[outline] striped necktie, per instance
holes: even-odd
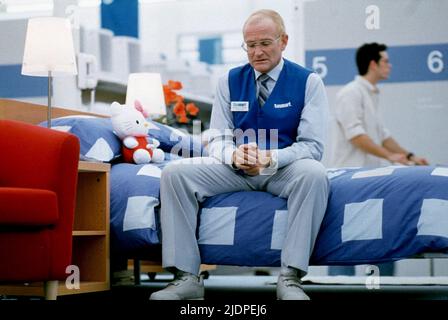
[[[261,108],[264,105],[269,96],[269,91],[267,85],[267,83],[270,78],[271,77],[267,74],[262,74],[258,77],[257,81],[259,82],[259,91],[258,100]]]

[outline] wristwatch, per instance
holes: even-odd
[[[414,155],[414,153],[410,152],[406,155],[406,159],[408,160],[412,160],[411,159]]]

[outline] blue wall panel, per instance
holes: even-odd
[[[448,59],[448,43],[441,43],[439,44],[403,46],[389,46],[387,51],[392,65],[392,71],[390,77],[386,82],[392,83],[397,82],[439,81],[448,80],[448,71],[447,67]],[[318,73],[324,75],[323,79],[326,85],[343,85],[351,81],[358,72],[355,60],[356,47],[347,49],[311,50],[306,51],[305,56],[306,66],[311,69],[315,67]]]
[[[138,0],[115,0],[113,1],[108,1],[107,5],[103,0],[101,4],[101,27],[113,31],[115,36],[128,36],[138,38],[139,34],[138,26],[139,24],[138,15]]]
[[[48,92],[48,77],[37,77],[27,76],[21,75],[22,64],[17,65],[0,65],[0,97],[5,98],[32,97],[47,96]]]
[[[209,64],[222,64],[222,41],[221,37],[212,38],[202,39],[199,40],[199,47],[200,61],[205,62]]]

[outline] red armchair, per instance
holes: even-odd
[[[68,276],[65,272],[67,266],[71,264],[72,244],[72,234],[76,196],[77,172],[79,157],[79,140],[74,135],[16,121],[0,120],[0,285],[8,283],[44,281],[47,299],[55,299],[57,294],[57,280],[64,280]]]

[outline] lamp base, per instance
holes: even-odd
[[[51,104],[52,86],[52,75],[51,71],[48,71],[48,99],[47,118],[47,127],[50,128],[51,128],[51,121],[52,117],[51,112]]]

